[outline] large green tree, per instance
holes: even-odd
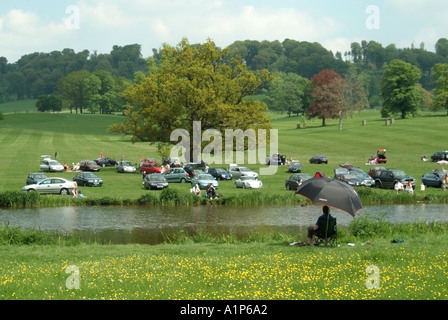
[[[61,79],[58,83],[58,90],[63,99],[68,105],[71,113],[74,107],[76,112],[77,114],[79,110],[83,114],[83,110],[86,106],[86,97],[88,93],[86,89],[87,80],[91,74],[88,71],[84,70],[82,71],[76,71],[71,73],[65,77]]]
[[[436,81],[437,85],[434,91],[435,95],[435,100],[434,98],[433,105],[434,109],[446,109],[448,115],[448,64],[436,64],[434,68],[434,80]]]
[[[164,44],[160,54],[160,64],[154,72],[148,74],[144,79],[127,90],[126,95],[129,103],[125,112],[127,119],[121,124],[112,125],[110,132],[127,134],[132,136],[132,141],[170,142],[170,136],[174,129],[184,129],[189,133],[189,137],[193,140],[193,122],[200,121],[202,132],[208,129],[217,129],[224,137],[225,129],[271,129],[269,118],[266,114],[267,106],[259,101],[246,98],[265,86],[271,79],[271,74],[266,70],[255,72],[249,71],[242,58],[238,55],[228,60],[229,48],[220,49],[210,40],[202,44],[190,45],[185,37],[178,45],[174,47]],[[193,159],[193,153],[190,148],[189,158]]]
[[[422,93],[418,85],[418,80],[420,79],[421,75],[420,69],[409,63],[396,59],[391,62],[386,68],[381,79],[381,95],[384,101],[381,111],[382,117],[388,117],[391,115],[400,115],[403,120],[408,113],[409,114],[415,115],[421,102],[423,99]]]
[[[310,89],[311,91],[311,84],[310,80],[293,73],[276,72],[274,79],[269,86],[269,89],[263,90],[266,92],[266,96],[265,100],[270,110],[286,113],[290,116],[293,114],[303,114],[309,107],[311,100]]]
[[[58,97],[54,95],[50,94],[51,95],[45,95],[39,96],[39,97],[36,103],[36,107],[39,112],[52,111],[54,112],[63,110],[62,109],[62,100]]]

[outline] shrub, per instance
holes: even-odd
[[[5,191],[7,192],[0,193],[0,207],[18,207],[35,206],[39,204],[40,200],[40,195],[36,192],[9,191]]]
[[[386,236],[391,234],[391,222],[383,220],[384,215],[377,217],[373,217],[368,214],[356,217],[350,224],[349,229],[350,233],[354,236],[362,239],[369,238]]]
[[[151,192],[148,192],[148,193],[141,195],[137,200],[137,204],[142,205],[155,205],[160,203],[160,201],[159,197],[155,194]]]
[[[0,226],[0,245],[19,245],[23,244],[25,245],[34,244],[38,244],[40,245],[45,244],[49,244],[54,242],[54,240],[48,232],[44,232],[40,230],[33,229],[29,230],[22,230],[17,227],[11,227],[7,225],[5,226]]]

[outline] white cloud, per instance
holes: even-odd
[[[334,38],[321,42],[322,46],[336,54],[336,52],[340,52],[343,57],[345,52],[350,51],[351,47],[351,43],[356,42],[358,41],[354,40],[351,40],[347,38],[341,37],[336,37],[338,38]]]
[[[310,13],[293,8],[258,7],[244,5],[244,1],[234,0],[230,1],[186,0],[161,1],[155,0],[127,0],[125,4],[121,1],[115,0],[79,0],[82,33],[86,35],[107,32],[97,43],[101,42],[109,49],[113,44],[122,45],[131,43],[138,43],[142,45],[144,56],[150,55],[152,48],[158,48],[165,42],[174,45],[181,41],[184,36],[192,43],[203,42],[210,38],[218,45],[223,47],[229,45],[237,40],[281,40],[288,38],[304,41],[319,41],[338,32],[342,27],[337,21],[329,17],[313,17]]]
[[[57,22],[44,22],[36,13],[23,11],[16,9],[12,9],[0,18],[1,23],[0,34],[0,52],[10,60],[10,62],[14,62],[24,54],[39,51],[53,50],[48,47],[56,45],[58,41],[65,37],[68,31],[63,21]]]

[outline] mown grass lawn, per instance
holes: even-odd
[[[424,154],[428,157],[436,151],[447,149],[445,134],[447,117],[440,113],[425,114],[420,117],[405,119],[395,119],[394,125],[386,126],[378,111],[370,110],[358,114],[355,118],[345,119],[343,123],[343,131],[338,131],[338,120],[329,120],[326,127],[322,127],[319,120],[309,121],[306,128],[296,129],[298,118],[294,117],[289,118],[275,113],[272,117],[272,127],[279,130],[279,152],[300,161],[304,172],[313,174],[319,170],[331,178],[334,174],[333,170],[341,163],[350,163],[368,170],[367,159],[380,148],[387,149],[388,162],[386,167],[402,169],[409,175],[415,177],[419,185],[421,174],[443,167],[430,162],[421,162],[420,157]],[[117,115],[101,115],[60,113],[56,114],[27,113],[5,114],[5,120],[0,121],[0,150],[2,154],[0,161],[0,192],[11,190],[20,190],[24,184],[28,173],[39,171],[40,156],[45,154],[52,155],[57,151],[59,160],[68,164],[85,159],[96,159],[102,154],[117,159],[123,154],[126,159],[137,164],[142,157],[154,157],[161,160],[161,156],[157,154],[155,146],[148,143],[131,143],[129,137],[109,135],[106,130],[112,123],[120,123],[125,118]],[[117,174],[114,168],[102,168],[99,174],[104,179],[104,186],[100,188],[84,188],[83,192],[89,197],[97,197],[108,196],[120,199],[134,199],[148,192],[142,189],[140,174]],[[275,175],[260,176],[264,188],[259,191],[266,194],[287,193],[283,183],[289,175],[286,167],[281,166]],[[249,194],[255,191],[235,189],[233,181],[220,182],[219,192],[226,196],[245,193]],[[329,159],[329,165],[309,164],[308,160],[315,154],[325,154]],[[50,173],[49,176],[61,176],[69,179],[73,178],[73,173]],[[171,184],[173,188],[187,190],[189,185]],[[426,194],[440,194],[440,189],[428,188]],[[256,171],[265,164],[245,164]],[[362,127],[361,120],[367,120],[367,125]]]
[[[185,242],[151,246],[141,245],[100,245],[96,244],[56,245],[2,245],[0,260],[0,300],[28,299],[99,300],[132,299],[262,299],[300,300],[329,299],[333,300],[400,299],[447,299],[447,274],[446,233],[404,233],[406,242],[391,244],[389,236],[370,239],[374,246],[368,246],[365,239],[349,238],[356,246],[347,246],[347,242],[341,242],[339,248],[291,247],[292,238],[244,243]],[[396,119],[395,124],[386,127],[377,111],[366,111],[351,119],[344,120],[343,131],[337,131],[337,121],[328,121],[328,126],[322,128],[319,121],[310,121],[305,129],[296,129],[297,119],[273,115],[272,126],[279,130],[279,152],[302,162],[304,172],[312,173],[319,171],[331,176],[339,163],[351,163],[367,169],[365,162],[378,148],[387,148],[388,166],[402,169],[419,181],[421,174],[439,167],[433,163],[420,161],[421,155],[430,156],[433,152],[447,148],[445,136],[446,116],[435,114],[403,120]],[[112,136],[105,131],[109,125],[124,120],[121,116],[19,113],[6,115],[0,123],[0,192],[22,189],[29,172],[39,171],[40,155],[58,152],[60,161],[69,163],[98,158],[100,153],[117,159],[122,155],[136,163],[142,157],[160,157],[149,143],[131,144],[128,137]],[[90,198],[108,196],[119,199],[133,199],[153,191],[143,191],[139,174],[117,174],[114,168],[103,168],[99,174],[106,183],[100,188],[84,188],[84,193]],[[232,182],[222,182],[218,191],[225,196],[260,193],[267,195],[285,194],[284,181],[289,175],[284,167],[280,167],[276,175],[260,177],[264,184],[262,191],[235,190]],[[68,266],[79,268],[80,289],[70,289],[66,286]],[[380,288],[369,288],[366,281],[373,275],[366,272],[369,266],[377,266]],[[308,160],[311,156],[320,153],[327,155],[331,162],[327,165],[309,165]],[[426,194],[439,195],[444,193],[441,189],[427,188]],[[181,190],[188,189],[189,185],[176,184],[169,187]],[[392,195],[392,190],[375,190],[379,194]],[[72,178],[73,173],[49,174]],[[262,165],[247,165],[256,170]],[[360,125],[365,118],[367,126]]]

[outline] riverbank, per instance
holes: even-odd
[[[175,205],[187,206],[200,205],[261,205],[305,205],[310,204],[309,200],[303,197],[294,194],[294,191],[284,191],[276,193],[268,193],[257,190],[248,190],[243,193],[233,194],[216,199],[211,200],[203,197],[198,197],[186,190],[172,188],[168,188],[158,192],[153,192],[149,191],[141,195],[137,198],[130,199],[119,197],[101,196],[82,198],[74,198],[70,196],[52,195],[41,195],[35,192],[8,191],[4,192],[0,192],[0,207],[7,208],[47,207],[68,206],[108,206],[112,205],[116,206],[137,205],[152,206]],[[444,192],[439,189],[430,189],[424,192],[416,190],[413,197],[406,192],[397,193],[391,190],[361,187],[356,189],[362,200],[364,206],[372,205],[391,204],[413,204],[420,203],[443,204],[448,203],[448,192]]]
[[[191,234],[181,232],[166,239],[165,243],[154,245],[129,244],[125,245],[100,244],[93,242],[85,243],[75,236],[57,236],[38,230],[27,230],[6,226],[0,227],[0,299],[7,300],[249,300],[446,300],[448,296],[448,256],[445,249],[448,244],[448,224],[417,222],[406,224],[393,224],[378,217],[363,215],[352,220],[348,227],[338,228],[337,247],[314,247],[291,245],[299,240],[297,236],[278,233],[254,233],[241,240],[230,235],[214,236],[203,231]],[[77,278],[80,287],[76,288],[70,281]]]

